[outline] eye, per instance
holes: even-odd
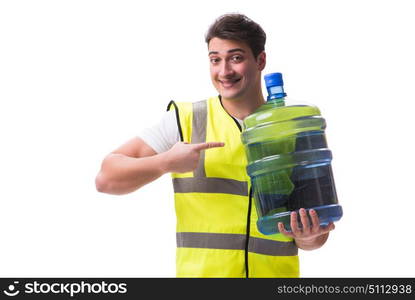
[[[216,57],[212,57],[211,56],[210,61],[212,64],[217,64],[220,60],[220,59]]]
[[[235,55],[231,57],[231,60],[234,62],[241,62],[243,59],[244,58],[240,55]]]

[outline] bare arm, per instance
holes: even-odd
[[[100,192],[119,195],[130,193],[155,180],[164,174],[170,172],[186,172],[193,171],[197,166],[200,155],[200,151],[214,147],[221,147],[225,144],[215,142],[196,144],[190,144],[179,142],[174,145],[171,149],[163,153],[158,154],[141,139],[136,137],[132,139],[105,157],[102,163],[100,172],[98,174],[95,181],[97,190]]]
[[[106,156],[102,162],[101,169],[95,180],[97,191],[112,194],[124,194],[132,192],[162,176],[167,171],[163,162],[163,155],[157,153],[140,138],[135,137],[124,144]]]

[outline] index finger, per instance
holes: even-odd
[[[199,151],[211,148],[219,147],[223,147],[224,145],[224,143],[222,142],[206,142],[204,143],[194,144],[194,149]]]

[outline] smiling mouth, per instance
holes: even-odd
[[[240,78],[233,80],[229,80],[223,81],[219,80],[219,81],[224,88],[229,88],[236,84],[237,83],[242,79]]]

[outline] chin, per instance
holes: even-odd
[[[239,98],[239,94],[238,92],[226,91],[222,91],[224,90],[220,91],[220,95],[224,98],[228,99],[229,100],[238,100]]]

